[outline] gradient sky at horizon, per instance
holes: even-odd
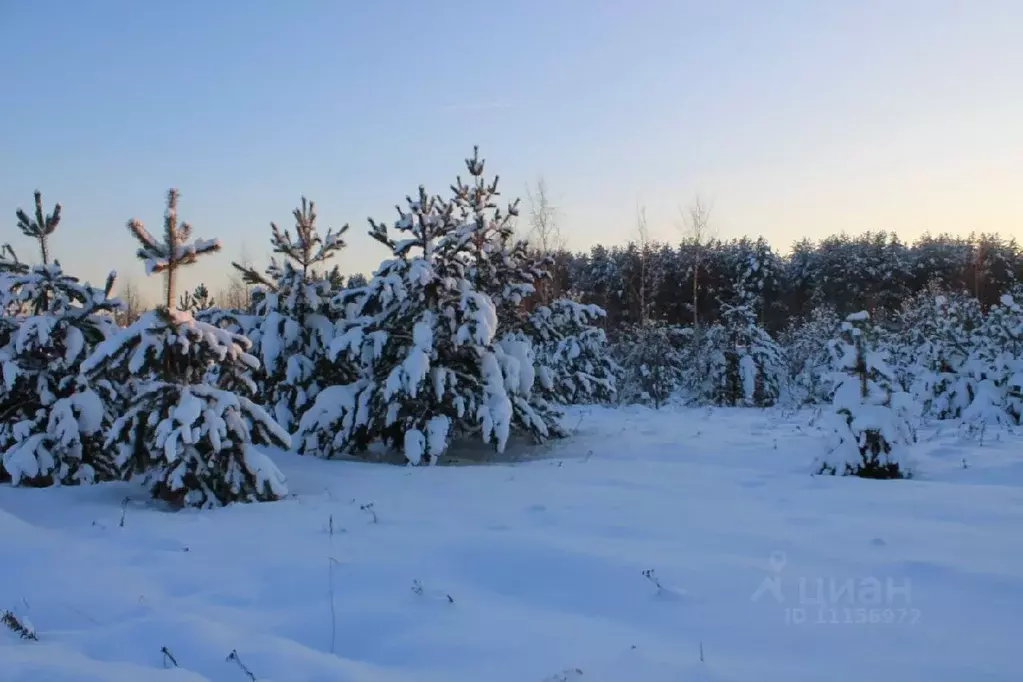
[[[509,197],[524,195],[527,183],[545,176],[570,248],[625,242],[635,235],[636,206],[645,205],[654,238],[677,240],[678,209],[698,193],[711,200],[717,236],[763,235],[783,251],[797,238],[888,229],[911,241],[925,232],[994,231],[1019,238],[1023,214],[1023,40],[1023,3],[1006,0],[799,1],[557,0],[394,2],[187,0],[173,3],[0,0],[0,85],[8,98],[0,113],[0,214],[8,217],[3,238],[27,255],[32,247],[15,229],[14,209],[30,207],[33,189],[64,205],[64,222],[52,247],[66,268],[98,284],[113,267],[155,301],[161,282],[146,279],[124,225],[133,215],[158,228],[168,186],[182,190],[180,215],[194,225],[196,236],[221,238],[225,252],[182,275],[183,285],[221,285],[231,259],[267,260],[270,220],[286,227],[302,194],[316,200],[322,228],[350,223],[350,247],[339,262],[345,271],[371,272],[386,254],[366,236],[366,217],[391,218],[395,205],[420,184],[444,192],[476,143]]]

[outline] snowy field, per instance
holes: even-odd
[[[1022,673],[1018,654],[1023,593],[1023,438],[1008,435],[980,446],[948,432],[925,431],[912,451],[916,480],[878,481],[808,475],[826,440],[807,414],[751,410],[585,409],[574,410],[579,432],[571,440],[543,447],[512,446],[501,463],[482,466],[454,450],[459,466],[409,468],[278,455],[293,495],[282,502],[169,514],[145,502],[144,490],[121,484],[43,490],[0,488],[0,534],[5,554],[0,574],[0,607],[33,624],[38,642],[0,630],[0,679],[4,682],[166,681],[385,682],[537,682],[836,681],[1019,682]]]

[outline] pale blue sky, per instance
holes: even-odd
[[[204,279],[215,289],[242,248],[261,262],[268,252],[269,220],[285,225],[303,192],[318,203],[322,227],[350,222],[350,249],[339,262],[345,270],[370,272],[385,254],[365,235],[366,217],[391,218],[394,204],[422,183],[444,191],[475,143],[502,176],[506,195],[523,194],[527,182],[544,174],[561,211],[561,225],[572,248],[632,238],[636,203],[645,203],[654,237],[676,239],[677,207],[699,192],[714,201],[714,226],[721,237],[762,234],[783,249],[799,237],[887,228],[912,239],[924,232],[987,230],[1023,237],[1023,2],[917,0],[690,2],[685,0],[367,1],[146,1],[0,0],[0,214],[9,216],[5,237],[28,255],[32,249],[15,230],[14,208],[29,206],[34,188],[65,207],[65,220],[53,249],[68,269],[98,282],[110,267],[156,294],[160,282],[147,282],[124,225],[134,215],[157,228],[167,187],[182,191],[181,213],[202,237],[220,237],[226,252],[185,275],[185,285]]]

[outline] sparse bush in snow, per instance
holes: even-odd
[[[216,240],[198,240],[189,244],[190,227],[177,221],[177,192],[169,191],[163,242],[159,242],[135,219],[128,227],[140,244],[138,256],[146,261],[147,271],[166,274],[166,305],[143,315],[137,322],[100,344],[81,369],[95,379],[113,375],[130,377],[131,398],[128,409],[113,423],[105,444],[115,452],[117,465],[151,480],[153,496],[180,506],[207,507],[237,501],[275,500],[287,493],[284,479],[271,460],[254,446],[264,444],[287,447],[290,436],[264,410],[239,392],[255,393],[256,386],[249,374],[260,366],[257,359],[246,352],[251,344],[245,337],[194,319],[190,313],[174,310],[174,276],[178,268],[220,248]],[[220,386],[208,385],[209,367],[217,365]]]
[[[5,610],[0,612],[0,622],[12,632],[17,635],[22,639],[28,640],[37,641],[38,637],[34,628],[28,620],[24,617],[20,617],[12,611]]]
[[[917,409],[912,397],[894,384],[894,375],[882,356],[871,348],[868,336],[869,314],[863,312],[850,314],[842,326],[841,336],[831,345],[835,372],[833,406],[835,411],[837,444],[819,465],[818,473],[849,475],[880,479],[903,478],[910,475],[905,458],[905,450],[915,439],[913,423]]]
[[[501,452],[514,426],[541,440],[564,433],[558,412],[532,392],[535,372],[531,343],[514,335],[501,337],[497,304],[477,284],[500,293],[502,307],[532,290],[528,281],[499,281],[505,274],[517,271],[517,265],[503,260],[507,254],[501,248],[511,231],[506,219],[516,211],[514,203],[507,213],[496,208],[497,184],[483,181],[483,163],[476,156],[466,161],[474,185],[456,184],[454,201],[429,195],[422,186],[416,198],[409,197],[392,230],[372,220],[370,236],[390,249],[394,258],[383,262],[366,287],[343,292],[338,298],[346,317],[330,351],[337,363],[358,362],[366,368],[358,381],[325,389],[302,418],[294,443],[301,452],[323,456],[356,451],[377,440],[401,448],[410,464],[436,462],[454,436],[474,433]]]
[[[243,331],[254,343],[254,353],[261,359],[262,369],[258,376],[261,399],[280,424],[289,430],[297,426],[300,417],[323,387],[337,381],[327,359],[327,351],[334,336],[334,327],[331,301],[341,286],[341,276],[337,268],[323,273],[316,268],[325,264],[346,246],[343,236],[348,229],[346,225],[321,237],[316,226],[315,204],[303,198],[299,208],[294,209],[295,235],[271,222],[273,252],[282,256],[282,261],[272,260],[264,275],[235,263],[245,282],[256,287],[253,293],[253,314],[242,319]]]
[[[37,191],[35,219],[18,210],[19,228],[39,243],[43,263],[32,267],[18,263],[13,253],[3,262],[2,305],[6,312],[0,355],[3,377],[2,398],[0,410],[0,475],[18,485],[45,486],[55,484],[89,483],[118,477],[112,459],[102,446],[105,429],[113,418],[102,395],[111,398],[112,386],[104,381],[90,385],[80,379],[80,365],[93,347],[107,337],[114,329],[112,314],[120,304],[110,296],[115,276],[111,273],[103,290],[92,287],[63,272],[59,262],[49,263],[48,239],[60,221],[60,205],[49,215],[43,214],[41,196]]]

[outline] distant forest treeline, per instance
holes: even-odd
[[[694,323],[694,288],[699,323],[717,321],[723,305],[752,304],[764,328],[775,333],[785,327],[790,320],[807,316],[816,307],[832,307],[838,312],[898,310],[901,302],[935,282],[945,289],[968,291],[986,306],[995,302],[1016,281],[1023,281],[1023,251],[1015,241],[991,234],[925,236],[911,245],[886,232],[869,232],[859,236],[834,235],[817,242],[803,240],[795,244],[790,254],[780,256],[765,239],[699,240],[687,237],[676,244],[639,240],[617,247],[594,246],[589,253],[554,252],[550,298],[565,294],[605,307],[609,329],[650,320],[685,325]]]

